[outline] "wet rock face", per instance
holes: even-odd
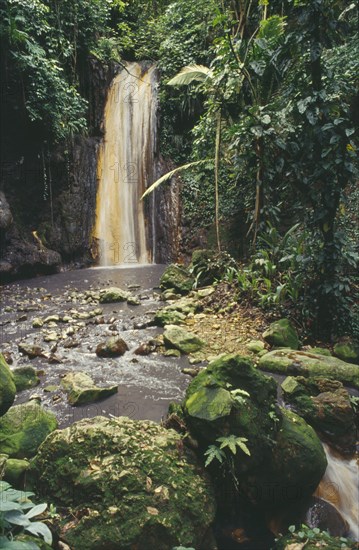
[[[33,276],[42,273],[48,274],[57,272],[61,262],[61,257],[59,253],[44,246],[42,242],[34,237],[30,231],[24,233],[19,231],[18,227],[12,224],[10,228],[6,231],[6,235],[2,237],[0,264],[0,274],[1,280],[6,281],[22,276]]]
[[[9,408],[10,408],[14,401],[16,390],[12,372],[6,362],[4,357],[0,352],[0,416],[6,413]]]
[[[57,428],[57,423],[55,415],[44,410],[37,401],[33,400],[23,404],[12,406],[5,415],[0,418],[0,446],[3,452],[13,458],[29,458],[35,455],[36,451],[47,435]]]
[[[130,549],[147,550],[168,550],[181,545],[206,550],[206,535],[214,518],[215,506],[211,486],[192,454],[184,448],[179,434],[149,421],[133,421],[125,417],[110,420],[102,416],[77,422],[65,430],[59,430],[50,435],[40,449],[32,465],[32,469],[37,490],[50,501],[62,506],[72,506],[72,513],[63,529],[62,537],[73,549],[90,550]]]
[[[304,418],[308,423],[321,433],[324,438],[332,446],[342,452],[351,454],[355,452],[356,438],[356,433],[355,414],[350,402],[350,398],[349,394],[341,382],[329,379],[321,378],[287,377],[282,384],[283,395],[286,402],[292,405],[298,414]]]

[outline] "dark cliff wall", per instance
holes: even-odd
[[[6,98],[2,105],[4,117],[1,136],[2,146],[0,188],[2,194],[2,203],[11,215],[0,229],[0,276],[2,280],[45,273],[53,272],[64,266],[82,267],[93,262],[91,251],[91,233],[95,217],[97,182],[96,170],[98,150],[103,138],[103,116],[108,88],[113,78],[121,69],[121,65],[114,63],[105,66],[94,59],[89,59],[82,76],[81,94],[89,100],[88,118],[89,128],[87,136],[78,136],[61,145],[50,147],[44,139],[41,129],[31,125],[18,97]],[[148,199],[145,207],[150,239],[154,252],[154,261],[159,264],[174,261],[179,257],[181,218],[180,195],[180,183],[173,178],[171,185],[163,185],[156,191],[155,196]],[[157,178],[174,167],[169,161],[165,161],[157,150],[154,173]]]

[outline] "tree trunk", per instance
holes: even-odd
[[[220,236],[219,225],[219,174],[220,156],[221,134],[221,107],[218,108],[217,115],[215,151],[215,220],[216,232],[217,244],[218,252],[221,252]]]

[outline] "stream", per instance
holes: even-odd
[[[152,264],[142,266],[107,268],[96,268],[64,272],[54,275],[16,282],[2,287],[1,348],[3,352],[9,352],[13,361],[12,368],[31,365],[42,372],[40,386],[18,393],[16,404],[26,401],[34,394],[39,396],[43,405],[56,413],[60,429],[82,418],[99,415],[128,416],[133,419],[147,419],[159,422],[166,413],[170,402],[182,400],[190,377],[180,372],[189,363],[186,358],[172,358],[153,353],[147,356],[134,355],[135,348],[162,333],[161,329],[145,326],[153,318],[153,312],[164,304],[159,300],[160,290],[154,290],[165,267]],[[61,376],[70,371],[84,371],[93,378],[99,386],[118,385],[118,393],[98,403],[76,407],[69,406],[65,395],[59,387]],[[73,338],[78,347],[64,347],[62,340],[44,342],[42,328],[32,328],[34,318],[45,318],[50,315],[73,315],[74,309],[82,315],[97,309],[102,309],[103,324],[95,324],[96,317],[85,319],[76,319],[71,323],[57,323],[47,329],[61,335],[71,324],[76,331]],[[73,301],[73,297],[88,291],[101,289],[109,286],[117,286],[132,293],[140,299],[140,305],[130,306],[125,302],[106,304],[87,303],[82,297]],[[110,336],[121,335],[130,349],[121,357],[111,359],[97,357],[95,353],[96,346]],[[18,351],[19,341],[39,345],[48,356],[53,349],[60,363],[51,363],[44,357],[29,359]],[[50,386],[58,386],[56,391],[45,391]]]

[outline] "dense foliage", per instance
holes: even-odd
[[[184,175],[183,202],[187,228],[184,247],[197,246],[198,227],[204,228],[209,243],[215,244],[213,220],[219,221],[218,238],[231,253],[242,258],[250,256],[259,287],[269,286],[274,296],[264,302],[275,302],[278,296],[291,295],[299,314],[316,330],[336,331],[358,330],[357,307],[353,298],[358,284],[354,276],[357,264],[357,151],[358,63],[357,6],[349,0],[173,0],[105,0],[4,0],[0,7],[1,23],[0,27],[3,99],[20,103],[35,131],[49,142],[61,142],[88,128],[88,92],[84,75],[89,57],[94,57],[105,64],[113,61],[150,59],[157,63],[161,73],[161,151],[164,156],[179,164],[206,159],[217,159],[198,165]],[[297,247],[280,264],[279,275],[260,282],[257,267],[262,256],[262,267],[273,253],[266,237],[275,230],[281,239],[294,224],[298,224],[296,231]],[[166,85],[182,68],[194,64],[209,68],[205,78],[180,87]]]

